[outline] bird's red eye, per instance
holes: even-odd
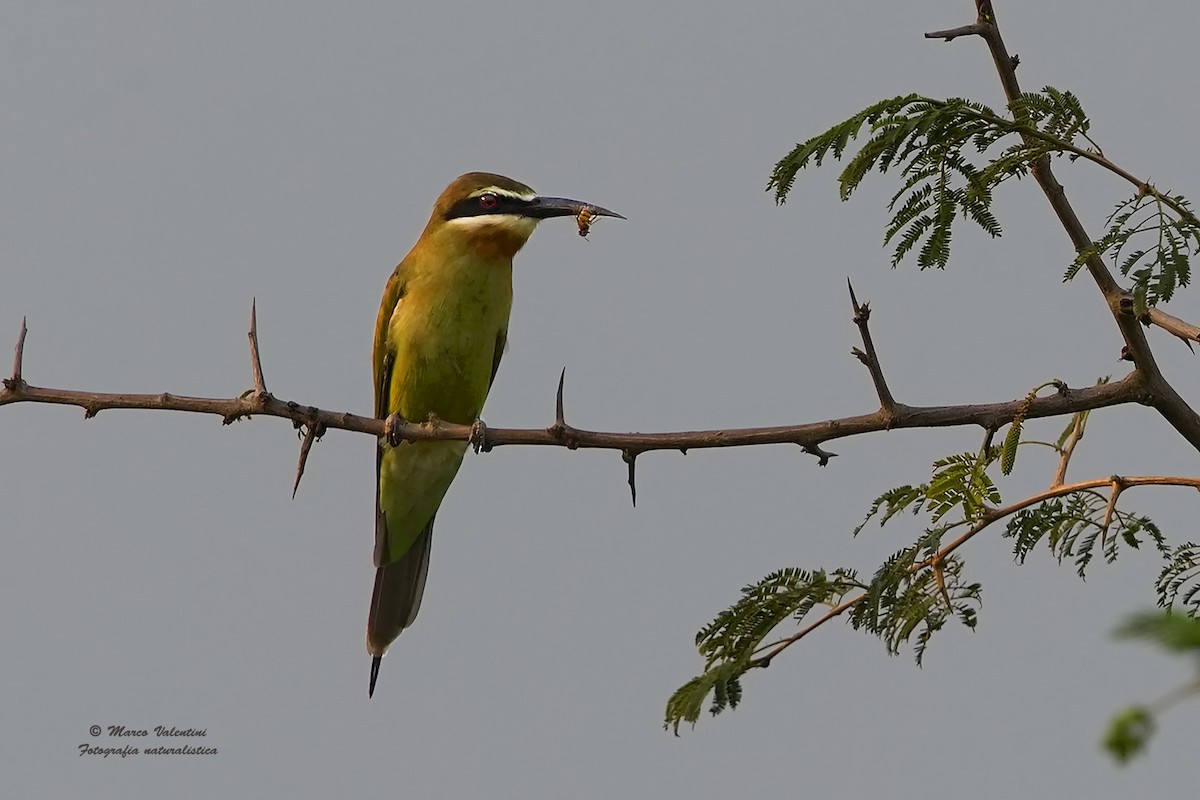
[[[487,209],[495,208],[498,204],[498,198],[492,194],[484,194],[479,197],[479,202],[482,208]]]

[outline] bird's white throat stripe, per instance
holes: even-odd
[[[531,235],[538,223],[539,219],[512,214],[484,214],[484,215],[460,217],[447,220],[445,224],[465,230],[504,229],[526,236]]]
[[[531,191],[527,193],[521,193],[510,190],[492,186],[479,189],[468,196],[472,198],[488,194],[507,197],[524,201],[528,201],[536,198],[536,193]]]

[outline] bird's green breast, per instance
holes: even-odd
[[[404,295],[388,323],[388,344],[395,356],[391,378],[389,411],[414,421],[422,421],[432,414],[451,422],[470,423],[480,414],[489,389],[497,346],[502,346],[512,303],[511,259],[482,259],[465,256],[443,259],[432,265],[418,259],[405,279]]]

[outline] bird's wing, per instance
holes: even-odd
[[[405,284],[402,262],[393,273],[386,286],[378,314],[373,350],[375,402],[375,417],[385,419],[389,414],[389,399],[395,356],[394,351],[388,346],[387,337],[390,320],[405,295]],[[377,567],[384,563],[388,552],[387,527],[380,501],[380,485],[379,476],[383,455],[383,446],[381,442],[377,447],[376,482],[376,514],[374,562]]]
[[[502,329],[498,332],[496,339],[491,373],[488,385],[489,391],[494,381],[503,355],[507,345],[506,334],[506,330]]]
[[[382,419],[389,415],[388,398],[391,380],[391,368],[394,361],[394,352],[388,347],[387,340],[388,330],[390,321],[405,294],[405,286],[404,263],[402,262],[393,273],[386,286],[379,310],[375,332],[373,353],[375,401],[375,417]]]

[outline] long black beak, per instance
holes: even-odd
[[[622,215],[601,207],[580,201],[557,197],[543,197],[539,196],[532,199],[522,212],[526,216],[542,219],[566,216],[577,216],[585,211],[594,216],[604,216],[625,219]]]

